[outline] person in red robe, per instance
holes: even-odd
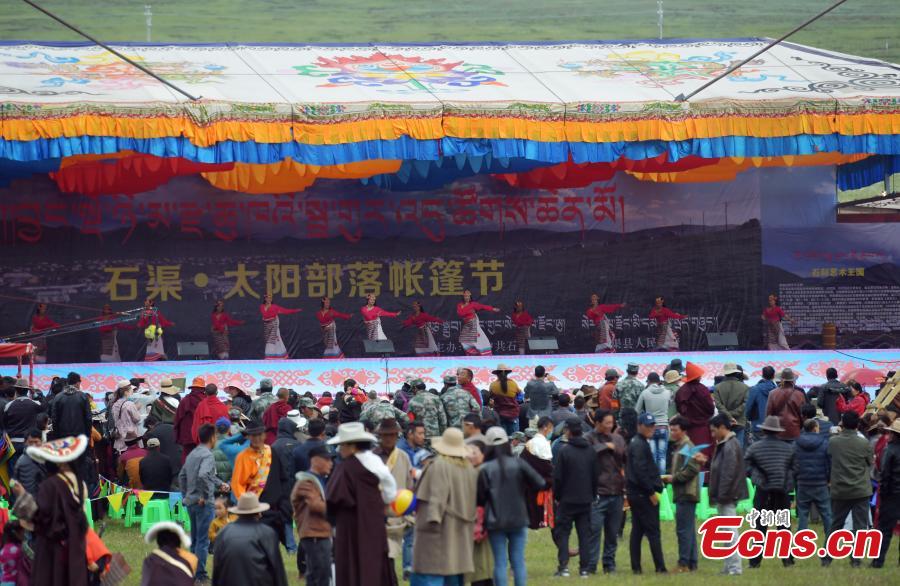
[[[264,338],[266,343],[265,348],[265,359],[283,359],[288,358],[288,353],[280,332],[280,323],[279,316],[294,314],[303,310],[299,309],[293,309],[285,308],[273,303],[271,294],[266,294],[263,299],[263,304],[260,305],[260,313],[262,318]]]
[[[327,443],[339,446],[341,461],[335,468],[326,488],[327,513],[335,520],[334,559],[340,561],[335,566],[335,586],[396,586],[396,576],[389,566],[388,547],[385,519],[385,505],[393,501],[396,495],[396,482],[384,462],[370,450],[377,442],[375,436],[365,431],[362,423],[353,422],[340,425],[337,435]]]
[[[607,314],[615,312],[626,307],[626,303],[616,304],[599,304],[599,295],[592,293],[589,307],[585,310],[584,314],[593,323],[595,330],[595,352],[600,353],[615,352],[615,335],[611,328]]]
[[[206,383],[203,377],[195,377],[189,387],[190,393],[180,401],[175,414],[174,423],[176,442],[183,447],[182,462],[198,443],[194,438],[194,430],[193,423],[196,410],[201,401],[205,398],[205,391]]]
[[[459,332],[459,342],[466,355],[479,356],[492,356],[492,344],[481,327],[477,312],[482,311],[499,312],[500,308],[479,303],[472,300],[471,290],[467,289],[463,291],[463,301],[457,304],[457,315],[464,321]]]
[[[211,318],[212,355],[221,360],[227,360],[230,354],[229,327],[242,325],[246,322],[235,319],[225,311],[223,300],[218,300],[214,307]]]
[[[424,311],[419,301],[412,302],[413,314],[402,322],[402,327],[416,327],[416,334],[414,348],[417,356],[439,356],[439,350],[435,341],[429,325],[431,323],[443,323],[443,320]]]
[[[147,298],[137,324],[138,329],[142,330],[146,339],[145,361],[167,360],[167,356],[164,349],[164,345],[163,332],[165,328],[174,327],[175,323],[168,320],[155,306],[155,302],[152,298]],[[148,330],[150,326],[155,326],[156,334],[148,336]]]
[[[361,308],[361,312],[366,330],[366,336],[368,340],[386,340],[387,338],[384,333],[381,324],[381,317],[398,317],[401,312],[392,312],[384,310],[376,305],[377,300],[374,294],[370,294],[366,296],[366,305]]]
[[[323,338],[323,358],[336,359],[344,358],[344,354],[339,345],[336,332],[336,326],[335,319],[349,319],[352,315],[335,310],[331,305],[331,300],[327,297],[322,297],[320,310],[316,313],[316,317],[320,324]]]
[[[686,368],[686,373],[683,379],[684,383],[675,394],[675,403],[678,413],[686,418],[691,425],[686,429],[692,443],[696,446],[707,443],[708,447],[702,450],[710,461],[712,457],[712,437],[709,427],[709,421],[715,412],[715,404],[709,388],[700,381],[704,372],[702,368],[688,361]]]
[[[191,429],[191,435],[194,445],[200,444],[198,433],[201,426],[205,424],[209,424],[215,426],[217,420],[221,418],[229,419],[229,408],[217,398],[218,389],[215,384],[210,383],[205,386],[204,391],[204,397],[197,406],[193,417],[193,421]]]
[[[660,296],[655,299],[655,304],[649,313],[649,317],[655,320],[657,325],[656,342],[656,346],[655,350],[664,351],[677,351],[679,348],[679,338],[672,328],[670,321],[674,320],[687,318],[688,316],[674,312],[665,305],[665,298]]]
[[[523,300],[517,300],[514,304],[514,308],[511,317],[515,330],[517,345],[517,350],[520,355],[524,355],[526,352],[527,341],[530,337],[530,329],[534,322],[533,317],[526,311]]]
[[[30,330],[33,333],[38,333],[58,327],[60,325],[47,315],[47,303],[39,303],[36,308],[35,312],[32,316]],[[47,338],[41,337],[31,340],[34,347],[34,362],[39,363],[45,363],[47,360]]]
[[[281,419],[285,417],[293,408],[288,402],[290,391],[286,388],[280,388],[276,395],[278,400],[267,407],[263,415],[263,423],[266,429],[266,444],[271,445],[275,442],[277,435],[278,424]]]

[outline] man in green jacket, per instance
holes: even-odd
[[[694,446],[685,432],[690,424],[685,418],[679,415],[672,418],[669,422],[669,432],[672,445],[672,459],[671,474],[662,476],[663,481],[672,485],[674,502],[676,506],[675,522],[678,545],[678,573],[696,571],[698,559],[695,525],[695,516],[696,506],[699,500],[699,471],[708,458],[699,450],[691,456],[687,456]]]
[[[841,418],[841,433],[831,436],[827,450],[831,458],[831,466],[830,483],[833,515],[830,533],[843,529],[847,514],[852,514],[853,531],[868,529],[869,502],[872,494],[870,475],[874,460],[874,451],[869,442],[857,432],[860,416],[854,411],[846,411]],[[859,559],[851,558],[851,566],[858,566],[862,563]],[[823,560],[823,564],[827,565],[827,560]]]
[[[745,410],[750,388],[744,382],[745,376],[736,363],[725,363],[723,370],[725,380],[715,386],[713,396],[715,405],[719,413],[724,413],[733,419],[735,423],[733,430],[741,446],[745,447],[745,437],[746,417]]]

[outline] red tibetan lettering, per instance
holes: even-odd
[[[188,233],[195,234],[202,237],[202,232],[200,228],[200,221],[203,215],[203,209],[197,201],[178,201],[179,213],[180,227],[181,233]]]
[[[451,189],[452,197],[449,202],[449,210],[451,214],[454,225],[474,225],[476,221],[476,212],[474,207],[477,203],[477,195],[474,187]]]
[[[294,194],[275,195],[273,218],[273,224],[287,224],[296,225],[294,214]]]
[[[421,220],[418,224],[425,235],[433,242],[442,242],[445,238],[446,233],[445,229],[444,214],[440,208],[442,203],[440,199],[436,198],[422,199],[420,203],[421,209]]]
[[[329,229],[328,222],[328,213],[327,202],[323,200],[307,199],[305,202],[305,214],[307,222],[307,238],[327,238]]]
[[[117,222],[122,226],[127,226],[128,230],[121,242],[123,245],[130,239],[137,225],[137,218],[134,207],[134,197],[131,195],[114,196],[112,208],[112,217],[113,221]]]
[[[365,210],[363,216],[364,221],[375,221],[387,227],[387,221],[382,211],[385,206],[385,200],[381,199],[375,199],[371,200],[366,200],[364,203]]]
[[[230,201],[215,201],[212,205],[214,231],[214,235],[218,238],[225,241],[232,241],[237,238],[237,206],[236,202]]]
[[[536,218],[539,223],[554,223],[559,220],[558,198],[555,194],[551,196],[539,196],[537,200],[538,205],[536,212]]]
[[[84,198],[75,205],[75,211],[81,221],[80,234],[96,235],[102,241],[102,209],[98,198]]]
[[[348,242],[355,243],[359,242],[362,236],[362,227],[360,222],[361,206],[359,200],[351,199],[346,200],[341,200],[337,202],[337,217],[339,221],[337,228],[340,233]]]

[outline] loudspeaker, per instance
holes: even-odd
[[[734,350],[738,349],[738,340],[736,332],[720,332],[718,333],[707,333],[707,344],[709,349],[724,350]]]
[[[363,341],[364,343],[364,350],[366,354],[373,354],[380,355],[393,354],[395,351],[394,346],[391,340],[369,340],[367,339]]]
[[[544,337],[540,338],[527,338],[528,349],[532,351],[545,352],[558,351],[558,340],[554,337]]]
[[[177,342],[177,353],[179,357],[193,358],[200,357],[209,357],[209,347],[207,342]]]

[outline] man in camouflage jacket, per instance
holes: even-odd
[[[415,390],[415,396],[409,401],[408,412],[412,421],[421,421],[424,425],[427,439],[442,435],[447,426],[447,420],[444,405],[436,393],[426,391],[424,382],[420,378],[411,382],[411,390]]]
[[[377,402],[369,401],[364,407],[360,419],[365,425],[368,421],[375,429],[383,420],[391,418],[400,422],[408,420],[405,413],[393,406],[389,399],[383,398]],[[373,403],[371,407],[365,408],[369,403]]]
[[[455,376],[444,377],[444,383],[447,388],[440,398],[446,411],[447,427],[456,427],[462,429],[462,423],[464,416],[471,412],[480,413],[479,405],[469,392],[457,385],[457,380]]]
[[[636,431],[636,423],[638,414],[635,409],[636,404],[639,397],[645,386],[637,377],[639,370],[639,365],[635,363],[628,363],[626,370],[626,376],[622,378],[618,381],[614,392],[613,397],[619,401],[619,411],[617,417],[620,426],[631,433],[630,438]]]

